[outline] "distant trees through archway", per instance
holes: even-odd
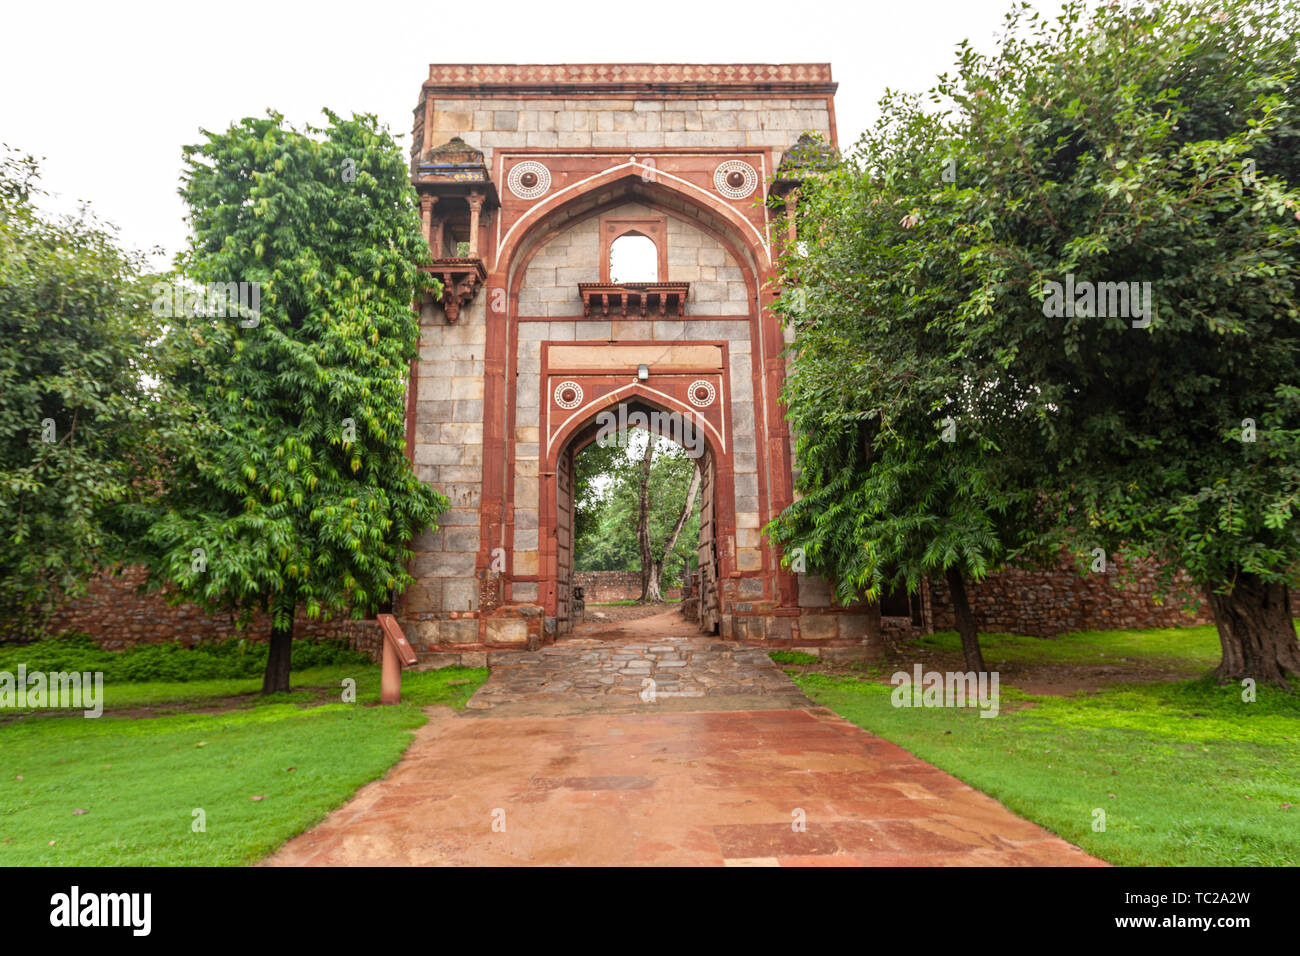
[[[630,428],[614,441],[592,442],[574,456],[574,571],[640,571],[642,603],[663,602],[665,591],[689,582],[696,563],[701,505],[699,461],[671,439]]]

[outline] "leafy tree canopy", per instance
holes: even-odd
[[[593,443],[579,453],[575,462],[575,509],[577,513],[575,541],[575,569],[580,571],[635,570],[641,567],[638,533],[640,463],[647,435],[632,432],[632,438],[623,445]],[[653,555],[662,553],[686,502],[691,475],[696,462],[678,445],[666,438],[649,438],[657,444],[650,464],[648,528]],[[665,586],[676,586],[683,581],[683,572],[694,563],[699,531],[698,505],[687,519],[672,550],[663,563]]]
[[[153,580],[210,610],[267,611],[273,618],[267,690],[288,687],[287,643],[295,607],[304,607],[308,616],[369,615],[412,581],[405,568],[410,538],[433,523],[446,499],[416,479],[405,455],[404,418],[408,364],[417,355],[419,328],[411,303],[432,282],[418,268],[429,259],[404,158],[388,133],[367,115],[344,119],[328,111],[326,128],[293,129],[278,115],[245,119],[185,150],[184,197],[194,232],[183,266],[186,278],[208,292],[209,308],[172,315],[176,345],[188,360],[176,377],[208,426],[201,440],[180,450],[161,496],[139,515]],[[162,310],[178,301],[173,290],[159,289],[155,305]],[[241,296],[239,308],[210,295],[213,288]]]
[[[114,510],[134,495],[157,452],[156,440],[171,405],[152,344],[161,330],[149,307],[146,257],[121,248],[111,229],[85,210],[78,216],[46,216],[36,207],[41,191],[35,159],[7,149],[0,157],[0,618],[3,629],[34,635],[45,612],[60,599],[79,592],[93,572],[116,562],[122,543],[110,520]]]
[[[805,181],[798,200],[801,244],[786,261],[787,282],[801,284],[782,306],[799,331],[786,397],[797,432],[804,498],[773,530],[786,547],[804,545],[844,589],[877,587],[886,565],[941,566],[951,558],[976,576],[997,557],[1042,545],[1049,529],[1080,551],[1100,547],[1159,560],[1168,586],[1179,567],[1212,599],[1231,673],[1277,678],[1300,662],[1284,594],[1300,566],[1300,310],[1297,302],[1300,129],[1297,125],[1297,5],[1238,0],[1209,7],[1198,3],[1101,7],[1089,17],[1073,2],[1052,22],[1022,7],[1010,12],[1001,49],[988,56],[962,44],[956,68],[924,98],[889,94],[880,121],[846,164]],[[1262,648],[1241,656],[1242,640]]]

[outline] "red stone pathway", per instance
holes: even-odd
[[[1101,865],[1095,859],[923,761],[819,707],[795,709],[581,714],[566,716],[472,717],[439,710],[388,777],[369,785],[318,827],[291,841],[268,861],[271,865],[502,865]],[[807,825],[801,833],[792,826],[801,811]]]

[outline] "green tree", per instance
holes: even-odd
[[[406,570],[409,539],[433,523],[447,501],[416,478],[405,455],[404,416],[408,362],[417,355],[419,328],[411,303],[430,282],[418,267],[429,259],[404,159],[386,130],[368,115],[344,119],[329,112],[326,128],[293,129],[277,114],[243,120],[185,150],[186,174],[181,193],[190,210],[192,237],[184,274],[206,292],[207,309],[173,316],[176,337],[190,360],[177,379],[209,425],[201,441],[179,450],[161,494],[138,514],[152,581],[209,610],[235,611],[244,621],[259,611],[270,615],[270,649],[263,692],[288,690],[293,620],[299,607],[312,619],[348,612],[355,618],[373,614],[413,580]],[[257,290],[239,310],[211,295],[213,289],[242,292]],[[158,290],[159,308],[177,299],[170,289]]]
[[[1286,671],[1300,671],[1300,653],[1287,594],[1300,566],[1300,304],[1297,300],[1300,130],[1297,126],[1297,6],[1235,0],[1214,7],[1189,2],[1099,8],[1088,21],[1082,4],[1071,3],[1055,22],[1017,8],[1000,50],[986,57],[962,45],[955,74],[941,78],[930,98],[944,107],[927,114],[916,99],[890,97],[858,177],[900,227],[898,242],[877,241],[879,230],[839,238],[816,198],[807,209],[808,258],[820,266],[798,266],[807,291],[808,323],[835,323],[830,306],[854,307],[861,324],[844,326],[845,347],[871,352],[878,324],[904,323],[944,368],[921,363],[887,400],[849,377],[841,406],[877,414],[884,428],[906,434],[921,407],[931,409],[933,429],[953,406],[959,434],[973,436],[965,472],[985,475],[978,486],[994,511],[1007,495],[1031,531],[1040,520],[1079,553],[1096,547],[1160,563],[1166,594],[1183,568],[1210,602],[1224,647],[1220,678],[1285,682]],[[847,288],[886,248],[899,282],[868,282],[860,303]],[[836,527],[849,536],[852,517],[844,515]]]
[[[695,461],[684,454],[676,454],[659,458],[669,467],[659,469],[659,475],[678,473],[685,469],[690,471],[684,499],[677,507],[675,516],[660,505],[660,495],[652,492],[652,479],[657,475],[654,468],[657,440],[648,438],[635,474],[637,497],[637,540],[642,586],[641,603],[659,603],[663,601],[662,582],[666,563],[672,559],[683,529],[693,512],[701,480],[699,469]],[[651,518],[655,513],[671,519],[671,525],[663,536],[655,535]],[[665,495],[668,500],[677,497]],[[679,481],[670,484],[680,486]]]
[[[652,438],[647,445],[636,439],[602,446],[595,442],[582,451],[575,462],[575,486],[592,488],[585,500],[579,499],[574,563],[577,570],[641,570],[644,601],[662,601],[662,588],[681,582],[695,553],[699,525],[698,490],[695,462],[677,445],[665,438]]]
[[[160,417],[170,407],[164,383],[150,389],[149,378],[160,378],[156,352],[150,345],[161,331],[149,307],[145,257],[122,249],[109,229],[84,210],[80,216],[49,217],[38,211],[38,164],[31,158],[8,150],[0,156],[0,542],[0,632],[35,635],[52,604],[83,589],[91,574],[116,562],[122,543],[111,520],[114,510],[138,492],[157,453],[155,439]]]
[[[998,449],[978,421],[1002,418],[981,390],[970,387],[981,373],[969,363],[952,361],[943,329],[932,328],[929,319],[957,307],[963,287],[932,278],[960,271],[959,251],[942,234],[925,234],[945,224],[916,221],[906,213],[917,194],[932,190],[945,132],[939,120],[915,108],[915,99],[889,96],[882,104],[885,121],[862,137],[856,153],[840,164],[819,163],[809,174],[795,204],[804,241],[782,258],[786,291],[777,308],[796,329],[784,393],[799,460],[798,499],[764,530],[782,549],[786,566],[810,565],[833,581],[836,600],[879,602],[888,590],[917,590],[925,579],[938,575],[947,581],[968,668],[985,670],[966,586],[999,567],[1013,553],[1025,561],[1041,517],[1000,481]]]
[[[582,449],[575,458],[574,477],[574,538],[576,543],[595,545],[603,512],[604,495],[613,476],[619,467],[626,462],[626,451],[617,444],[593,442]],[[579,567],[578,570],[609,570],[612,568],[588,567]],[[593,550],[588,550],[588,555],[594,554]]]

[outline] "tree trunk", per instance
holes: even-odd
[[[270,634],[269,651],[262,690],[263,695],[290,691],[290,680],[294,609],[294,603],[290,602],[287,606],[288,623],[282,628],[276,625],[274,617]]]
[[[697,465],[693,470],[686,500],[664,549],[664,561],[671,554],[682,530],[692,511],[699,489],[701,481],[701,474]]]
[[[1300,643],[1297,638],[1288,591],[1285,584],[1264,581],[1256,575],[1242,572],[1237,575],[1232,590],[1226,593],[1215,593],[1212,585],[1204,588],[1215,622],[1222,646],[1222,661],[1214,673],[1220,684],[1250,678],[1258,682],[1289,688],[1287,672],[1300,676]]]
[[[649,532],[649,511],[648,488],[655,443],[655,437],[647,432],[647,444],[639,466],[638,513],[637,534],[640,559],[640,572],[642,593],[639,600],[643,603],[652,600],[649,595],[651,590],[650,580],[653,562]]]
[[[647,486],[642,484],[642,511],[639,517],[638,538],[642,545],[642,603],[660,603],[664,601],[662,590],[662,577],[666,563],[693,508],[701,482],[700,472],[697,466],[693,470],[686,501],[658,560],[653,557],[648,532],[648,503]]]
[[[645,578],[641,599],[641,603],[662,603],[664,599],[662,593],[662,586],[661,582],[663,570],[663,563],[651,561],[648,573]]]
[[[865,611],[865,629],[866,633],[865,642],[872,656],[882,654],[885,649],[881,607],[878,601],[867,605]]]
[[[986,669],[982,656],[975,620],[971,610],[962,574],[958,568],[950,567],[944,572],[951,596],[958,630],[967,668],[977,673],[984,673]]]
[[[693,469],[686,500],[659,560],[655,563],[653,573],[653,585],[656,596],[654,600],[663,602],[662,591],[662,577],[665,565],[673,551],[680,534],[692,511],[699,489],[701,481],[701,474],[698,466]]]

